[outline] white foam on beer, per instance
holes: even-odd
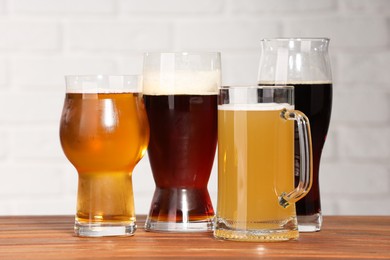
[[[286,103],[258,103],[254,104],[228,104],[218,105],[218,110],[240,111],[274,111],[286,109],[289,110],[293,110],[294,106],[290,104]]]
[[[143,93],[146,95],[178,95],[182,94],[187,95],[195,94],[200,95],[218,95],[218,89],[221,84],[221,75],[219,70],[207,71],[191,71],[179,70],[181,71],[167,72],[144,72],[143,79]]]

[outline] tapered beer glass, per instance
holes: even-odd
[[[323,38],[288,38],[286,39],[264,39],[261,43],[262,50],[259,70],[258,81],[260,85],[292,85],[295,89],[295,108],[306,114],[310,121],[312,133],[313,155],[313,185],[308,195],[298,202],[296,206],[298,218],[299,230],[309,232],[321,230],[322,221],[319,182],[319,172],[321,155],[326,138],[330,121],[332,104],[332,82],[331,69],[328,52],[329,39]],[[297,148],[295,148],[295,157],[296,165],[299,165],[300,159]]]
[[[149,137],[149,129],[141,91],[141,84],[139,76],[109,76],[97,75],[95,76],[66,76],[66,93],[60,126],[60,138],[62,147],[66,156],[76,169],[78,173],[78,183],[77,210],[74,229],[77,236],[126,236],[133,235],[136,229],[132,181],[132,172],[137,163],[143,156],[147,148]]]
[[[148,152],[150,162],[156,187],[145,227],[147,231],[187,232],[194,232],[211,231],[214,212],[207,187],[216,151],[217,137],[217,99],[221,78],[220,53],[146,53],[144,57],[143,84],[144,98],[150,126],[150,141]]]

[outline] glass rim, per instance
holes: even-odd
[[[222,86],[219,88],[220,90],[233,89],[294,89],[294,85],[256,85],[233,85],[229,86],[225,85],[227,86]]]
[[[70,75],[65,75],[63,76],[67,79],[76,78],[84,79],[91,78],[95,78],[97,79],[102,78],[140,78],[143,76],[139,74],[122,74],[124,75],[118,74],[83,74],[79,75],[73,74],[68,74]]]
[[[82,94],[91,93],[142,93],[142,75],[134,74],[136,75],[118,75],[98,74],[92,75],[65,75],[66,93],[84,93]]]
[[[224,86],[219,89],[218,109],[225,107],[221,110],[229,110],[232,108],[240,108],[241,111],[243,108],[251,110],[257,110],[261,106],[273,104],[284,105],[288,107],[294,106],[294,87],[290,85],[288,86],[273,86],[265,85],[267,86],[259,85],[261,86],[251,85],[244,86]],[[268,110],[275,110],[273,109],[265,109]]]
[[[297,41],[295,42],[304,41],[324,41],[329,42],[330,40],[330,38],[326,37],[282,37],[278,38],[265,38],[261,39],[261,42],[276,41],[282,41],[280,42],[289,41]]]
[[[182,55],[180,56],[188,55],[216,55],[221,56],[221,52],[219,51],[208,51],[204,52],[198,51],[176,51],[178,52],[172,51],[174,52],[166,51],[168,52],[163,51],[159,52],[160,51],[154,51],[150,52],[144,52],[144,56],[151,55],[160,55],[164,54],[177,55]]]

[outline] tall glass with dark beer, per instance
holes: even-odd
[[[60,140],[65,155],[77,170],[79,179],[78,184],[77,209],[74,228],[77,236],[124,236],[133,235],[136,230],[132,181],[132,172],[136,164],[143,156],[146,150],[149,138],[149,129],[141,91],[141,84],[138,76],[66,76],[66,93],[60,126]]]
[[[330,121],[332,104],[332,82],[331,69],[328,52],[329,39],[323,38],[288,38],[284,39],[266,39],[262,40],[262,51],[259,70],[258,81],[259,85],[290,85],[295,87],[295,109],[299,110],[306,114],[310,121],[311,127],[313,151],[313,184],[309,193],[296,204],[298,219],[299,231],[305,232],[320,231],[322,223],[319,183],[319,174],[321,154],[327,135]],[[296,140],[295,151],[295,164],[299,166],[300,162],[300,158]]]
[[[215,155],[217,140],[217,97],[221,79],[220,62],[220,53],[145,53],[144,58],[143,83],[144,99],[150,127],[150,141],[148,152],[150,162],[156,187],[145,226],[146,231],[189,232],[211,231],[214,212],[207,187]]]

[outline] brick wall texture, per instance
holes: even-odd
[[[62,153],[58,131],[65,90],[64,74],[135,74],[141,72],[143,51],[218,51],[222,52],[223,84],[252,84],[256,82],[260,52],[260,39],[274,37],[329,37],[334,86],[334,100],[330,130],[323,156],[320,176],[323,211],[326,215],[337,214],[390,215],[390,66],[390,1],[383,0],[163,0],[0,0],[0,215],[37,214],[75,214],[77,173]],[[133,173],[136,209],[139,214],[147,214],[154,188],[154,184],[147,155],[138,165]],[[217,191],[217,165],[214,165],[209,190],[215,204]]]

